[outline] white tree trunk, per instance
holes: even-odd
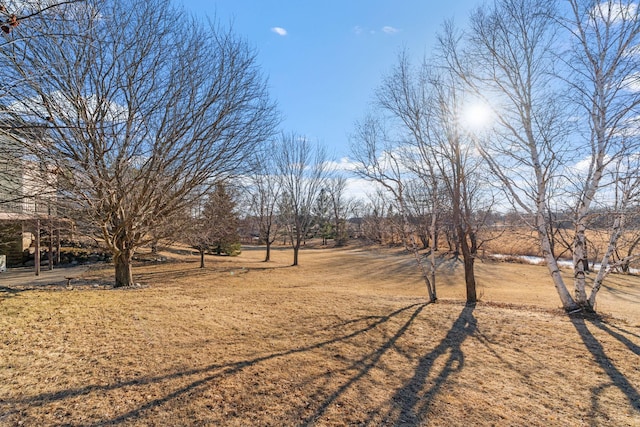
[[[584,224],[579,222],[576,227],[575,233],[572,246],[573,252],[574,293],[577,304],[584,306],[587,300],[586,289],[586,274],[585,270],[586,246],[587,242],[586,241],[585,228]]]
[[[601,261],[600,269],[594,281],[592,289],[588,299],[589,309],[595,309],[596,299],[598,293],[604,280],[610,271],[609,264],[617,246],[618,241],[623,232],[624,216],[622,212],[615,220],[610,233],[610,237],[607,249]]]
[[[575,310],[578,306],[567,288],[562,277],[556,260],[552,252],[550,239],[543,221],[539,223],[537,230],[541,248],[546,265],[552,278],[552,280],[560,298],[564,309],[567,311]],[[544,215],[539,213],[539,217]]]

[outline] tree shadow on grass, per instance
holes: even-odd
[[[614,329],[628,335],[633,336],[637,338],[640,338],[640,334],[639,333],[635,333],[621,327],[614,324],[609,324],[608,326],[612,329]]]
[[[88,425],[92,426],[113,425],[141,420],[145,412],[162,406],[174,400],[203,391],[214,381],[239,373],[245,369],[278,358],[282,358],[327,347],[333,344],[344,342],[372,331],[408,311],[414,310],[409,319],[396,333],[379,348],[363,357],[357,364],[363,364],[356,375],[330,395],[325,400],[307,421],[308,422],[325,412],[331,403],[367,373],[406,331],[427,303],[417,303],[400,308],[386,315],[374,317],[368,316],[348,323],[356,324],[363,321],[367,324],[353,331],[310,345],[273,353],[263,356],[241,361],[223,364],[215,364],[204,367],[152,377],[145,377],[104,385],[94,385],[25,397],[4,399],[0,400],[0,420],[21,411],[20,406],[24,409],[47,405],[53,402],[60,402],[93,393],[106,392],[127,388],[154,384],[196,376],[201,377],[175,389],[166,395],[153,399],[117,416]]]
[[[640,303],[640,292],[639,292],[631,287],[612,286],[605,283],[601,286],[604,288],[615,298],[627,302],[636,303]]]
[[[420,358],[413,376],[402,388],[398,389],[393,397],[394,408],[385,421],[385,424],[408,426],[416,426],[425,421],[431,404],[451,375],[462,370],[464,366],[464,354],[461,349],[462,344],[468,337],[473,335],[477,328],[477,321],[473,315],[474,305],[470,304],[465,306],[447,334],[438,345],[432,351]],[[444,365],[439,372],[434,372],[434,364],[440,357],[445,357]]]
[[[0,301],[2,301],[2,299],[6,299],[17,296],[17,295],[25,290],[22,289],[17,289],[9,287],[4,286],[0,286]]]
[[[407,321],[388,339],[382,345],[371,352],[364,355],[359,359],[353,362],[348,369],[356,369],[356,373],[332,393],[328,396],[324,400],[312,415],[301,421],[300,425],[311,425],[326,412],[329,407],[347,390],[359,381],[366,375],[378,364],[383,355],[395,346],[399,338],[403,336],[427,304],[423,304],[418,306]]]
[[[640,394],[637,389],[633,386],[622,372],[616,367],[611,359],[607,355],[603,346],[587,327],[586,321],[608,333],[625,345],[637,355],[640,352],[638,346],[633,343],[621,334],[615,332],[606,326],[598,316],[585,316],[580,314],[571,317],[571,321],[581,338],[586,347],[592,355],[595,361],[611,380],[611,384],[602,384],[592,389],[592,411],[590,419],[593,421],[598,413],[599,399],[600,394],[607,388],[612,387],[616,387],[624,394],[633,410],[640,413]]]
[[[223,265],[213,263],[202,268],[197,267],[198,262],[192,262],[194,268],[180,268],[170,271],[165,270],[161,271],[141,272],[134,271],[134,281],[148,284],[152,284],[161,280],[166,281],[170,281],[182,279],[192,279],[203,278],[209,276],[212,282],[219,279],[223,275],[233,276],[239,274],[245,274],[254,271],[263,271],[292,268],[290,265],[262,265],[258,263],[249,266],[245,265],[221,264]],[[181,265],[187,264],[186,262]]]
[[[627,347],[630,351],[639,356],[640,356],[640,346],[636,344],[629,339],[624,335],[625,333],[633,336],[638,337],[638,335],[634,334],[614,325],[609,325],[605,322],[598,318],[596,318],[589,321],[598,328],[607,333],[614,338]]]

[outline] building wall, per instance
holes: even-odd
[[[33,236],[32,231],[34,219],[38,216],[56,216],[56,196],[55,175],[46,171],[41,164],[29,158],[17,142],[5,135],[0,135],[0,255],[7,255],[7,266],[14,266],[20,264],[24,261],[24,251],[29,249]]]

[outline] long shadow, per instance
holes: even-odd
[[[22,292],[24,291],[21,289],[17,289],[10,287],[4,286],[0,286],[0,293],[15,294]]]
[[[598,328],[607,333],[614,338],[627,347],[631,351],[637,355],[640,355],[640,346],[634,343],[621,333],[615,331],[599,318],[590,319],[590,323],[591,323]],[[627,332],[620,328],[614,327],[620,331]],[[635,336],[637,337],[637,335],[631,334]]]
[[[631,406],[634,410],[640,412],[640,394],[624,375],[615,367],[613,363],[607,356],[603,346],[598,340],[589,330],[582,315],[571,316],[571,321],[579,334],[583,342],[595,360],[601,368],[609,377],[613,385],[617,388],[625,395]],[[598,398],[599,393],[608,386],[606,385],[593,389],[592,400],[592,412],[597,414]],[[610,333],[614,332],[604,326],[600,320],[596,318],[590,321],[596,326]],[[632,343],[632,347],[629,347],[629,343],[626,343],[629,348],[637,354],[638,348]]]
[[[249,266],[225,264],[223,265],[212,265],[201,268],[197,267],[198,263],[193,261],[193,268],[186,269],[182,268],[171,271],[164,271],[150,272],[134,273],[134,281],[138,281],[143,283],[152,282],[157,278],[161,278],[164,280],[174,280],[188,278],[195,278],[208,276],[212,274],[229,274],[246,273],[252,271],[261,271],[281,269],[292,268],[288,265],[276,265],[270,266],[257,264]]]
[[[636,292],[631,292],[627,290],[618,288],[605,284],[601,285],[613,296],[621,300],[629,302],[636,303],[640,302],[640,295]]]
[[[617,330],[625,333],[625,334],[633,336],[637,338],[640,338],[640,334],[632,332],[614,324],[609,324],[610,327]]]
[[[406,426],[417,426],[423,422],[432,402],[451,375],[462,370],[464,365],[464,354],[461,349],[462,343],[477,330],[477,321],[473,315],[474,305],[466,305],[442,341],[430,352],[421,358],[412,378],[394,394],[393,401],[396,408],[384,424],[390,424]],[[425,390],[428,378],[433,370],[434,363],[439,357],[447,356],[444,366],[434,379],[431,386]]]
[[[0,300],[1,302],[4,298],[5,299],[17,296],[20,293],[25,291],[22,289],[17,289],[9,287],[4,286],[0,286]]]
[[[358,360],[353,362],[349,369],[357,368],[357,372],[346,382],[326,398],[314,413],[301,422],[300,425],[312,425],[318,418],[322,416],[331,405],[334,402],[346,391],[360,380],[375,367],[386,352],[394,347],[399,338],[403,336],[427,304],[424,304],[417,307],[411,316],[400,329],[380,347],[374,351],[365,355]]]
[[[192,392],[218,378],[234,374],[254,365],[274,359],[311,351],[337,343],[346,341],[368,332],[391,320],[406,311],[417,308],[409,323],[410,324],[426,303],[416,303],[399,309],[377,319],[369,324],[347,334],[306,346],[274,353],[252,359],[224,364],[215,364],[200,368],[167,374],[154,377],[140,378],[107,385],[92,385],[50,393],[43,393],[35,396],[15,399],[0,399],[0,408],[8,404],[9,410],[4,412],[5,415],[12,413],[11,409],[18,405],[26,405],[31,407],[40,406],[54,402],[102,391],[110,391],[132,386],[138,386],[151,384],[198,375],[209,374],[205,377],[194,381],[162,397],[150,401],[125,413],[108,420],[103,420],[92,425],[98,426],[121,423],[139,418],[145,411],[162,405],[188,393]],[[408,324],[403,327],[402,332],[406,331]]]

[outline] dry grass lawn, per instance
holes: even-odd
[[[69,290],[62,286],[39,289],[0,287],[0,426],[72,425],[76,426],[133,425],[163,426],[184,425],[267,426],[298,425],[339,426],[415,425],[578,426],[640,426],[640,279],[620,277],[601,293],[599,310],[609,314],[601,318],[568,317],[558,310],[559,301],[543,267],[501,263],[478,263],[481,302],[474,307],[464,306],[459,263],[446,263],[440,272],[439,303],[425,305],[425,291],[408,255],[397,249],[351,248],[339,249],[304,249],[299,267],[289,267],[291,251],[276,249],[272,263],[262,263],[263,250],[246,250],[237,258],[209,258],[206,270],[197,269],[196,257],[183,257],[181,262],[137,267],[134,273],[143,288],[119,291],[95,286],[111,276],[111,269],[91,270]]]

